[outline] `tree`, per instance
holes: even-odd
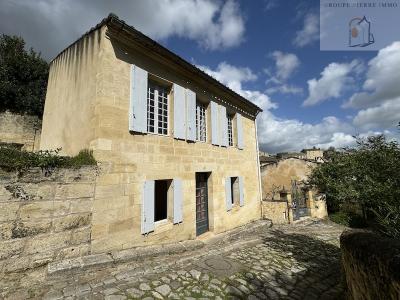
[[[392,236],[400,235],[400,145],[395,141],[388,141],[383,134],[378,136],[371,136],[365,139],[358,139],[356,147],[333,153],[330,158],[326,163],[320,165],[313,169],[309,178],[309,184],[321,192],[326,194],[326,198],[329,210],[332,211],[360,210],[363,218],[367,221],[378,221],[382,227],[382,231]],[[393,234],[393,226],[399,232]],[[387,224],[391,224],[389,228]]]
[[[47,62],[40,57],[40,53],[36,53],[32,48],[29,51],[25,50],[25,41],[20,37],[14,36],[2,35],[0,38],[0,111],[8,110],[17,113],[35,115],[41,118],[43,113],[49,67]]]

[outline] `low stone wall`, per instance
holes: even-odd
[[[23,271],[47,264],[53,261],[90,254],[91,226],[93,202],[97,167],[85,167],[78,169],[63,169],[54,171],[51,175],[45,176],[41,169],[32,169],[21,175],[14,173],[0,173],[0,274]]]
[[[400,241],[382,237],[374,233],[358,231],[348,231],[343,233],[340,240],[342,255],[342,262],[346,279],[349,299],[372,299],[383,299],[388,300],[393,299],[400,299]]]
[[[39,150],[40,143],[41,125],[41,121],[38,117],[34,116],[16,114],[9,112],[0,113],[0,144],[4,143],[11,144],[21,145],[23,150],[32,151]]]
[[[287,224],[288,222],[288,209],[287,202],[285,201],[262,201],[262,209],[263,219],[266,219],[271,220],[273,224]]]
[[[324,200],[313,200],[311,204],[311,217],[322,219],[327,218],[328,216],[326,201]]]

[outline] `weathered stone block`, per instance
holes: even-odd
[[[105,186],[100,185],[96,186],[96,190],[95,195],[96,198],[114,198],[120,196],[122,196],[124,192],[124,186],[122,185],[116,184],[118,185],[103,185]]]
[[[90,254],[90,246],[87,244],[83,244],[85,245],[77,245],[62,249],[58,252],[56,256],[56,260],[58,260],[70,258],[85,256]]]
[[[93,199],[89,198],[85,198],[83,199],[78,199],[70,200],[70,213],[74,213],[91,212],[93,207]]]
[[[91,183],[95,182],[98,171],[98,168],[95,166],[84,166],[77,169],[66,169],[64,175],[63,182],[70,183]]]
[[[53,260],[53,252],[46,252],[42,251],[38,253],[33,255],[22,255],[16,258],[14,258],[6,265],[5,270],[6,273],[13,272],[19,272],[45,265],[46,265]]]
[[[51,225],[51,221],[49,218],[48,220],[38,221],[31,221],[21,222],[23,221],[14,222],[13,226],[11,230],[12,234],[11,238],[15,239],[16,238],[22,238],[30,236],[33,236],[38,234],[48,232],[50,229]]]
[[[9,222],[5,223],[1,223],[0,226],[0,240],[7,240],[11,238],[12,233],[11,231],[13,227],[13,224]]]
[[[89,243],[91,238],[91,229],[88,225],[88,227],[85,227],[72,231],[71,235],[71,239],[70,241],[71,245],[77,245],[85,243]]]
[[[52,201],[39,201],[41,202],[36,202],[23,205],[21,207],[19,211],[20,218],[23,220],[41,218],[50,218],[54,210],[54,202]]]
[[[74,214],[59,218],[55,219],[54,218],[53,224],[55,232],[64,231],[74,229],[85,226],[90,224],[91,218],[91,213],[84,213],[82,214]]]
[[[70,245],[71,235],[70,237],[70,232],[60,232],[56,233],[39,235],[27,240],[24,252],[28,254],[32,254],[53,251],[66,247]]]
[[[92,184],[63,184],[65,185],[61,185],[57,186],[56,191],[55,199],[70,198],[76,198],[93,197],[94,195],[94,185]]]
[[[11,221],[15,219],[17,214],[17,210],[19,209],[20,204],[15,202],[10,202],[12,203],[0,203],[0,222]]]
[[[18,240],[14,240],[2,241],[0,244],[0,260],[9,258],[12,256],[20,254],[24,248],[25,240],[21,239],[16,239]]]

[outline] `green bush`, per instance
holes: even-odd
[[[376,220],[378,224],[379,231],[388,236],[393,237],[400,240],[400,208],[398,205],[394,205],[389,203],[383,203],[377,208],[372,210],[376,217]]]
[[[400,208],[400,143],[395,140],[389,140],[383,135],[379,135],[357,140],[357,146],[338,152],[332,152],[324,164],[320,164],[312,170],[309,179],[309,185],[325,195],[329,212],[343,211],[344,212],[353,211],[357,214],[346,221],[345,217],[339,218],[339,221],[347,222],[351,226],[359,227],[366,223],[373,228],[391,237],[398,237],[400,233],[400,222],[399,218]],[[358,217],[362,216],[363,221]],[[338,217],[333,215],[333,219]]]
[[[334,213],[330,214],[329,215],[330,220],[334,222],[348,227],[357,228],[362,228],[366,227],[366,224],[363,218],[363,217],[358,214],[350,212],[339,211]]]
[[[64,156],[60,156],[58,152],[62,149],[31,152],[20,150],[10,147],[0,147],[0,169],[7,171],[19,171],[34,167],[39,167],[43,169],[49,169],[58,167],[69,168],[75,168],[87,165],[95,165],[96,161],[93,156],[92,151],[86,150],[81,150],[78,155],[72,157]]]

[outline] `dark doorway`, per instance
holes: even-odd
[[[196,234],[201,235],[209,230],[208,213],[208,186],[207,181],[210,173],[196,173]]]
[[[156,180],[155,183],[155,195],[154,199],[155,203],[154,210],[154,222],[162,220],[167,219],[168,203],[168,196],[169,180]]]

